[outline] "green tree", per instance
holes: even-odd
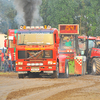
[[[73,20],[75,12],[75,11],[78,5],[78,3],[76,1],[72,0],[43,0],[43,2],[41,6],[41,12],[40,10],[41,14],[41,15],[44,21],[44,24],[49,25],[53,26],[51,27],[56,27],[57,29],[58,25],[59,24],[70,24],[74,23],[74,18]]]
[[[0,31],[3,33],[7,33],[7,30],[10,28],[17,28],[17,24],[14,20],[15,17],[17,13],[16,12],[16,11],[12,5],[12,3],[7,0],[0,0]]]
[[[51,27],[56,27],[57,29],[59,23],[60,24],[79,24],[80,26],[80,32],[81,36],[83,34],[95,36],[100,34],[99,31],[100,24],[99,26],[100,20],[99,22],[100,16],[100,0],[41,0],[43,1],[42,3],[40,12],[44,22],[44,24],[49,25],[53,26]]]

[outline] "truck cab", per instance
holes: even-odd
[[[49,28],[45,29],[44,27],[33,27],[35,26],[29,27],[27,25],[25,29],[18,29],[16,33],[16,36],[14,41],[16,45],[16,71],[18,71],[18,74],[19,78],[24,78],[26,76],[32,77],[31,76],[35,77],[36,74],[37,76],[41,74],[42,75],[50,75],[56,77],[55,75],[57,62],[58,56],[59,39],[58,32],[56,28]]]

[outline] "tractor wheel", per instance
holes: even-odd
[[[20,78],[24,78],[26,76],[23,74],[18,74],[19,79]]]
[[[57,61],[56,70],[56,72],[55,70],[52,76],[52,78],[59,78],[59,65]]]
[[[65,78],[67,78],[69,77],[69,70],[68,61],[66,59],[65,64],[65,76],[64,74]]]
[[[99,75],[100,73],[100,58],[93,58],[92,65],[92,75]]]

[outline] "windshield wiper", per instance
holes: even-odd
[[[46,43],[40,42],[37,42],[33,43],[27,43],[27,45],[33,45],[31,44],[40,45],[50,45],[50,43]]]
[[[23,43],[21,44],[17,44],[20,45],[27,45]]]
[[[44,44],[40,42],[36,42],[34,43],[27,43],[28,45],[37,44]]]

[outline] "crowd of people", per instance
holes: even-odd
[[[13,66],[12,65],[12,55],[10,50],[8,55],[7,53],[4,54],[1,49],[0,52],[0,56],[1,66],[0,64],[1,68],[1,70],[2,72],[4,68],[4,72],[8,72],[6,71],[10,72],[13,72],[14,70]]]

